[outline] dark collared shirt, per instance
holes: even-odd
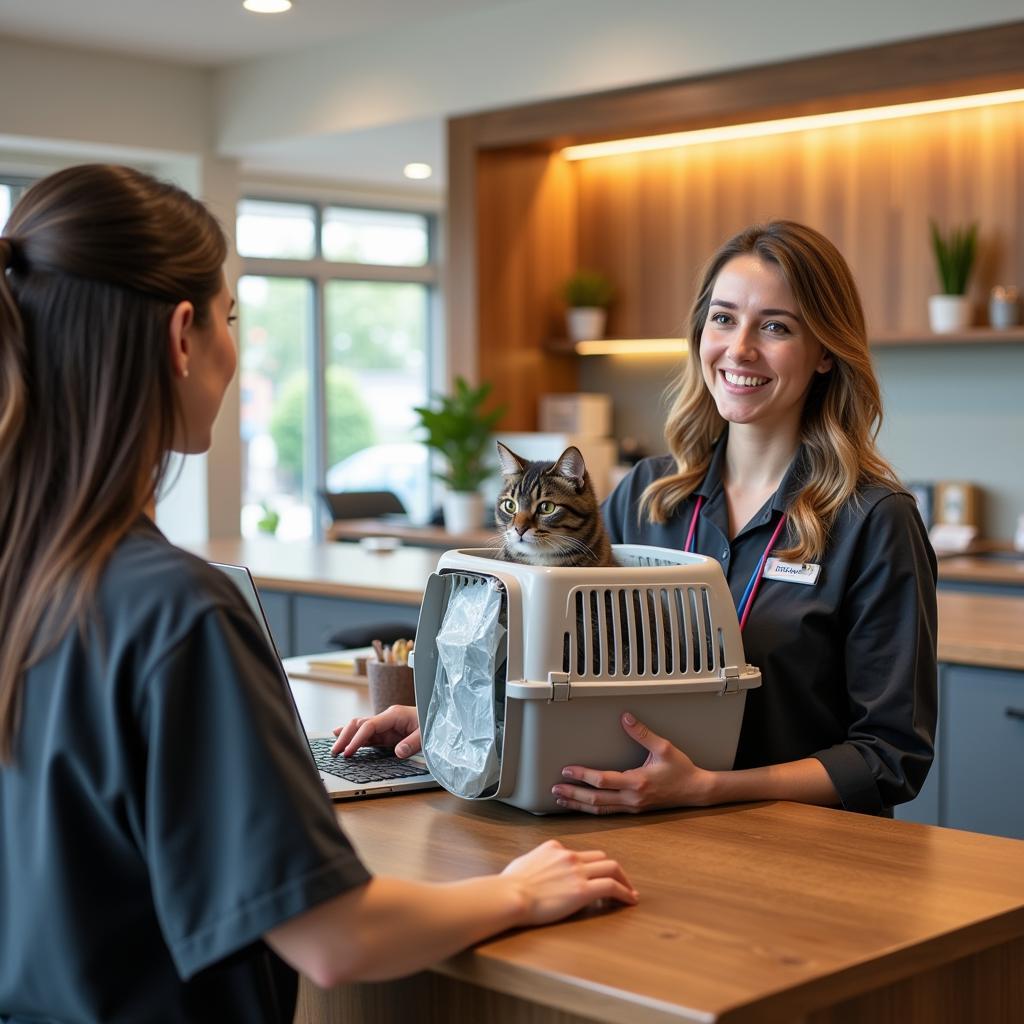
[[[169,544],[152,524],[142,519],[110,556],[95,596],[104,642],[84,642],[80,630],[71,627],[52,652],[27,671],[14,761],[0,771],[0,1021],[196,1024],[203,1022],[289,1023],[294,1017],[297,977],[261,940],[264,932],[336,895],[366,882],[370,877],[340,829],[296,723],[275,663],[259,627],[236,588],[220,572]]]
[[[846,809],[877,814],[916,796],[932,762],[937,710],[935,557],[913,499],[888,487],[866,487],[838,513],[814,585],[763,578],[743,635],[746,659],[761,669],[762,686],[748,692],[735,764],[737,770],[813,757],[823,763]],[[799,452],[775,494],[731,542],[728,535],[728,511],[722,480],[726,444],[723,434],[702,485],[664,525],[638,521],[639,497],[650,482],[676,471],[670,455],[644,460],[621,482],[602,507],[612,543],[640,543],[680,549],[684,547],[697,495],[704,496],[693,550],[719,560],[737,605],[782,513],[801,486],[806,468]],[[781,550],[793,541],[786,526],[774,547]]]

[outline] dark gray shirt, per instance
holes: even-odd
[[[292,1021],[297,977],[260,940],[265,931],[369,878],[337,823],[296,724],[260,628],[231,582],[204,563],[170,545],[149,521],[141,521],[110,557],[95,599],[103,635],[93,630],[86,643],[75,628],[26,675],[14,763],[0,767],[0,1019],[72,1022]]]
[[[748,692],[735,764],[737,770],[812,757],[822,761],[846,809],[878,814],[917,795],[932,762],[937,710],[935,557],[912,497],[883,487],[867,487],[838,512],[815,585],[763,578],[742,638],[747,660],[761,669],[763,686]],[[638,521],[639,497],[649,483],[676,471],[670,455],[643,460],[604,502],[603,514],[613,543],[640,543],[682,549],[698,494],[704,497],[693,550],[719,560],[737,605],[779,519],[805,478],[802,453],[797,456],[775,494],[731,542],[728,535],[728,513],[722,482],[725,446],[723,435],[702,485],[664,525]],[[775,545],[778,550],[791,543],[784,530]]]

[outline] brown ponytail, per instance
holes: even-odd
[[[2,478],[4,463],[13,449],[24,422],[26,398],[25,373],[25,344],[22,320],[7,279],[8,269],[17,264],[16,243],[9,237],[0,237],[0,478]]]
[[[76,620],[86,628],[89,601],[108,557],[158,489],[165,474],[178,418],[169,359],[168,324],[177,302],[191,300],[201,321],[221,286],[226,244],[219,226],[203,205],[181,190],[125,166],[85,165],[58,172],[31,186],[12,211],[0,251],[0,535],[0,763],[12,759],[24,672],[52,648]]]

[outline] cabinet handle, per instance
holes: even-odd
[[[1004,710],[1007,717],[1024,721],[1024,708],[1008,707]]]

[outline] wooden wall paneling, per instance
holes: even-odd
[[[664,335],[685,318],[697,269],[721,241],[753,219],[790,215],[818,227],[840,244],[861,279],[870,326],[880,332],[921,332],[926,324],[925,299],[936,287],[927,236],[927,215],[978,216],[993,253],[981,264],[974,292],[981,308],[989,282],[1019,283],[1024,272],[1024,227],[1021,202],[1024,131],[1019,107],[960,115],[970,131],[955,129],[945,141],[957,149],[951,156],[926,119],[863,128],[854,165],[842,162],[832,130],[746,144],[730,142],[679,155],[637,158],[642,192],[633,195],[634,182],[580,164],[545,175],[547,155],[568,143],[799,114],[1010,88],[1024,85],[1024,20],[998,26],[684,80],[467,116],[449,122],[448,311],[450,369],[472,377],[501,375],[499,390],[515,407],[507,425],[532,426],[538,391],[575,387],[574,361],[538,351],[552,315],[545,292],[576,265],[569,250],[577,243],[581,261],[608,270],[624,289],[610,324],[616,334]],[[476,190],[497,173],[492,161],[506,160],[523,181],[509,193],[523,202],[520,223],[503,222],[505,234],[493,240],[488,225],[476,222],[481,213],[492,220],[493,202],[480,206]],[[504,240],[507,259],[521,263],[517,299],[540,295],[540,313],[518,311],[479,278],[480,263],[496,258],[486,250]],[[579,209],[571,209],[572,181],[579,181]],[[948,199],[951,173],[962,202]],[[540,319],[529,326],[515,319],[534,315]]]
[[[1024,103],[986,110],[962,111],[758,139],[582,161],[577,164],[580,263],[604,267],[624,284],[616,324],[644,337],[665,334],[670,320],[683,321],[699,266],[730,236],[750,223],[786,216],[806,222],[831,237],[849,261],[861,291],[870,330],[875,333],[926,331],[928,296],[939,290],[927,223],[932,216],[944,228],[978,219],[981,229],[979,262],[969,290],[982,323],[989,290],[994,283],[1023,283],[1021,171],[1018,162],[1024,142]]]
[[[570,391],[576,389],[576,360],[546,351],[545,342],[564,329],[560,286],[576,266],[575,189],[571,167],[558,155],[527,151],[496,151],[477,154],[475,249],[477,254],[477,326],[479,378],[492,382],[494,404],[507,404],[502,430],[536,430],[538,396],[545,391]]]

